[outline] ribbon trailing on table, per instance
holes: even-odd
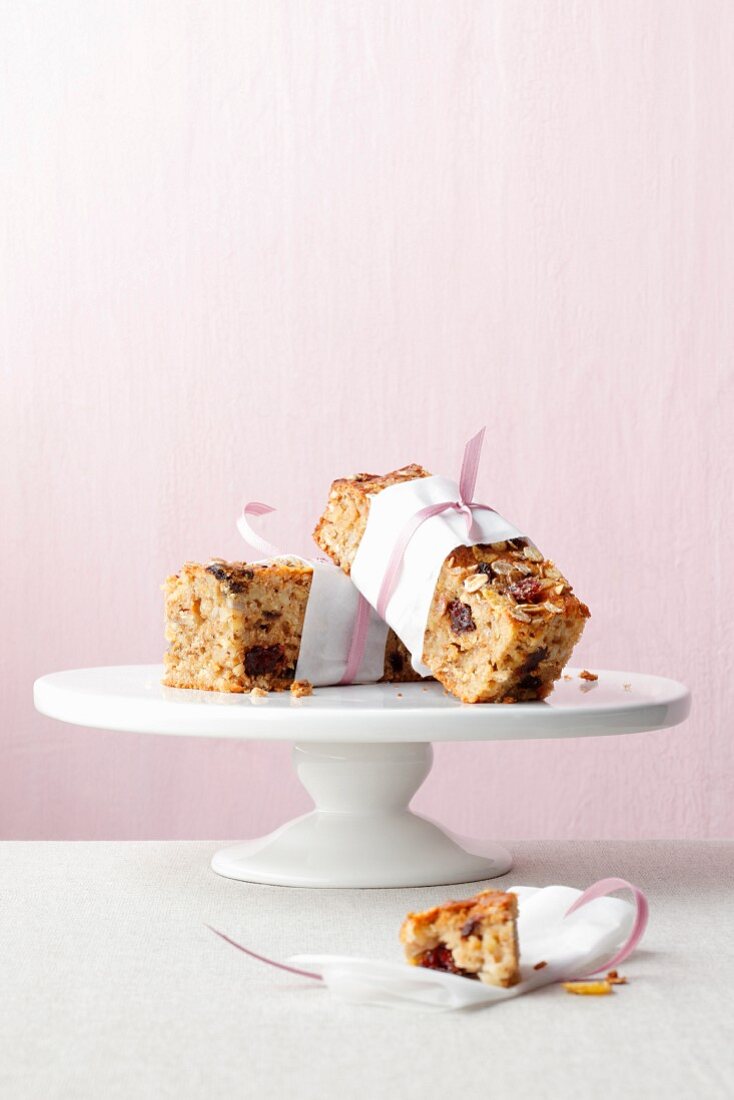
[[[357,606],[353,624],[344,673],[339,681],[339,685],[348,685],[353,683],[363,662],[370,622],[371,609],[369,604],[361,594],[357,592]],[[238,531],[248,545],[269,557],[277,558],[284,556],[278,547],[258,533],[250,523],[250,517],[267,515],[276,511],[272,506],[258,501],[252,501],[245,504],[241,515],[237,521]],[[296,555],[289,555],[300,559],[315,568],[316,564],[313,559],[306,559]],[[330,568],[338,568],[322,561],[320,564],[328,564]]]
[[[323,980],[322,975],[286,964],[262,955],[251,950],[245,947],[209,924],[204,924],[208,929],[223,940],[250,957],[261,962],[273,967],[295,975],[317,980]]]
[[[581,892],[556,885],[539,889],[515,887],[520,903],[518,926],[521,953],[526,956],[520,984],[509,988],[492,987],[456,974],[378,960],[335,956],[295,956],[285,964],[250,950],[208,924],[210,930],[237,949],[260,962],[306,978],[322,981],[338,996],[351,1002],[436,1009],[451,1009],[495,1003],[547,985],[594,974],[615,967],[630,956],[640,942],[648,922],[649,907],[643,891],[623,879],[607,877]],[[634,908],[619,899],[612,899],[578,930],[566,924],[567,919],[586,906],[622,889],[632,892]],[[599,966],[599,953],[611,949],[608,960]],[[523,914],[530,921],[523,934]],[[571,894],[577,895],[570,907],[566,901]]]

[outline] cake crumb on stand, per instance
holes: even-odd
[[[313,686],[310,681],[305,679],[303,680],[297,680],[293,682],[290,688],[290,692],[294,697],[299,698],[305,697],[313,695]]]

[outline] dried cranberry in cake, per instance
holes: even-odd
[[[461,635],[475,630],[476,628],[470,606],[457,599],[455,599],[449,602],[446,609],[450,619],[451,628],[454,633]]]
[[[518,671],[522,674],[531,672],[537,668],[549,655],[548,647],[542,646],[530,654],[520,667]]]
[[[542,683],[541,677],[530,674],[523,677],[518,684],[517,687],[519,691],[526,691],[537,692]]]
[[[253,677],[271,674],[281,669],[285,658],[285,650],[281,644],[270,646],[253,646],[245,654],[244,664],[246,673]]]
[[[239,563],[227,563],[218,559],[213,559],[206,567],[206,571],[216,579],[224,584],[231,594],[235,595],[245,592],[249,583],[254,577],[254,571]]]
[[[528,603],[532,604],[542,602],[545,598],[545,589],[538,578],[531,576],[526,576],[520,580],[509,585],[506,592],[513,597],[519,603]]]
[[[390,666],[393,672],[398,673],[402,673],[404,666],[404,659],[402,654],[398,650],[390,653],[388,658]]]
[[[440,945],[424,953],[419,959],[418,965],[421,967],[476,978],[476,974],[470,974],[456,966],[452,953],[445,945]]]

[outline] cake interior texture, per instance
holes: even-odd
[[[516,925],[518,900],[514,894],[490,889],[463,901],[451,901],[420,913],[409,913],[404,922],[399,935],[408,961],[414,965],[477,979],[488,985],[510,988],[520,980],[518,943]]]
[[[277,559],[261,565],[213,559],[206,563],[187,563],[165,582],[165,634],[169,649],[164,656],[165,686],[239,693],[254,690],[281,691],[289,689],[294,682],[312,576],[311,567],[296,559]],[[418,679],[406,650],[392,631],[388,631],[383,680],[398,681]]]
[[[588,606],[581,602],[560,570],[525,537],[492,544],[456,548],[443,562],[430,607],[421,659],[445,688],[465,702],[525,702],[546,698],[567,663],[589,616]],[[361,474],[334,482],[324,514],[313,533],[318,545],[348,574],[368,520],[371,497],[401,481],[430,476],[423,467],[412,465],[384,476]]]

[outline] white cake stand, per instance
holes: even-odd
[[[512,863],[510,854],[496,843],[459,838],[407,807],[432,766],[432,741],[479,741],[582,737],[631,733],[668,728],[686,719],[691,699],[685,686],[662,677],[602,671],[595,683],[579,679],[577,670],[569,670],[546,702],[514,705],[461,705],[436,683],[323,688],[300,700],[287,693],[256,700],[242,696],[162,688],[162,666],[124,666],[67,671],[44,676],[34,684],[36,709],[50,717],[83,726],[142,733],[292,741],[297,775],[315,802],[315,809],[269,834],[216,852],[211,865],[217,873],[235,879],[266,884],[308,887],[405,887],[478,881],[507,873]]]

